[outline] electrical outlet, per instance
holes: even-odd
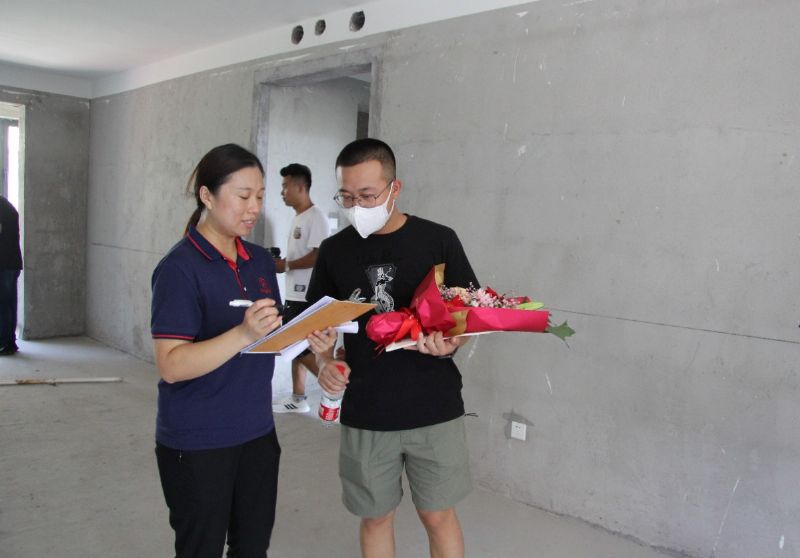
[[[526,435],[527,425],[523,423],[512,421],[511,424],[511,433],[510,431],[511,438],[517,439],[522,441],[526,441]]]

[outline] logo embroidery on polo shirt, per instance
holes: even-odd
[[[258,280],[260,293],[265,294],[270,294],[273,292],[272,291],[267,282],[263,277],[259,277]]]

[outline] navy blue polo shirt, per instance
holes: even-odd
[[[191,228],[188,234],[170,250],[155,269],[152,278],[152,299],[151,330],[153,339],[178,339],[197,342],[215,337],[242,323],[246,308],[229,306],[230,301],[236,299],[255,300],[266,297],[280,300],[273,259],[264,248],[237,238],[238,260],[233,262],[225,257],[195,229]],[[174,449],[195,450],[229,447],[241,444],[266,434],[273,429],[271,382],[275,358],[271,355],[237,355],[216,369],[200,377],[171,384],[161,380],[158,386],[158,409],[155,439],[161,444]]]

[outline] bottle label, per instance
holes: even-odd
[[[321,401],[319,409],[319,417],[324,421],[329,421],[331,422],[336,421],[339,415],[341,405],[341,401]]]
[[[339,416],[341,404],[341,394],[336,395],[337,399],[332,399],[327,393],[323,392],[319,409],[319,416],[323,421],[330,422],[335,422]],[[344,375],[345,369],[343,365],[337,364],[335,366],[340,374]]]

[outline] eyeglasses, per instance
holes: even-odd
[[[340,207],[348,209],[356,205],[363,208],[370,208],[377,205],[377,201],[387,189],[393,185],[394,179],[379,193],[374,195],[365,195],[353,196],[349,194],[341,192],[338,193],[332,198]]]

